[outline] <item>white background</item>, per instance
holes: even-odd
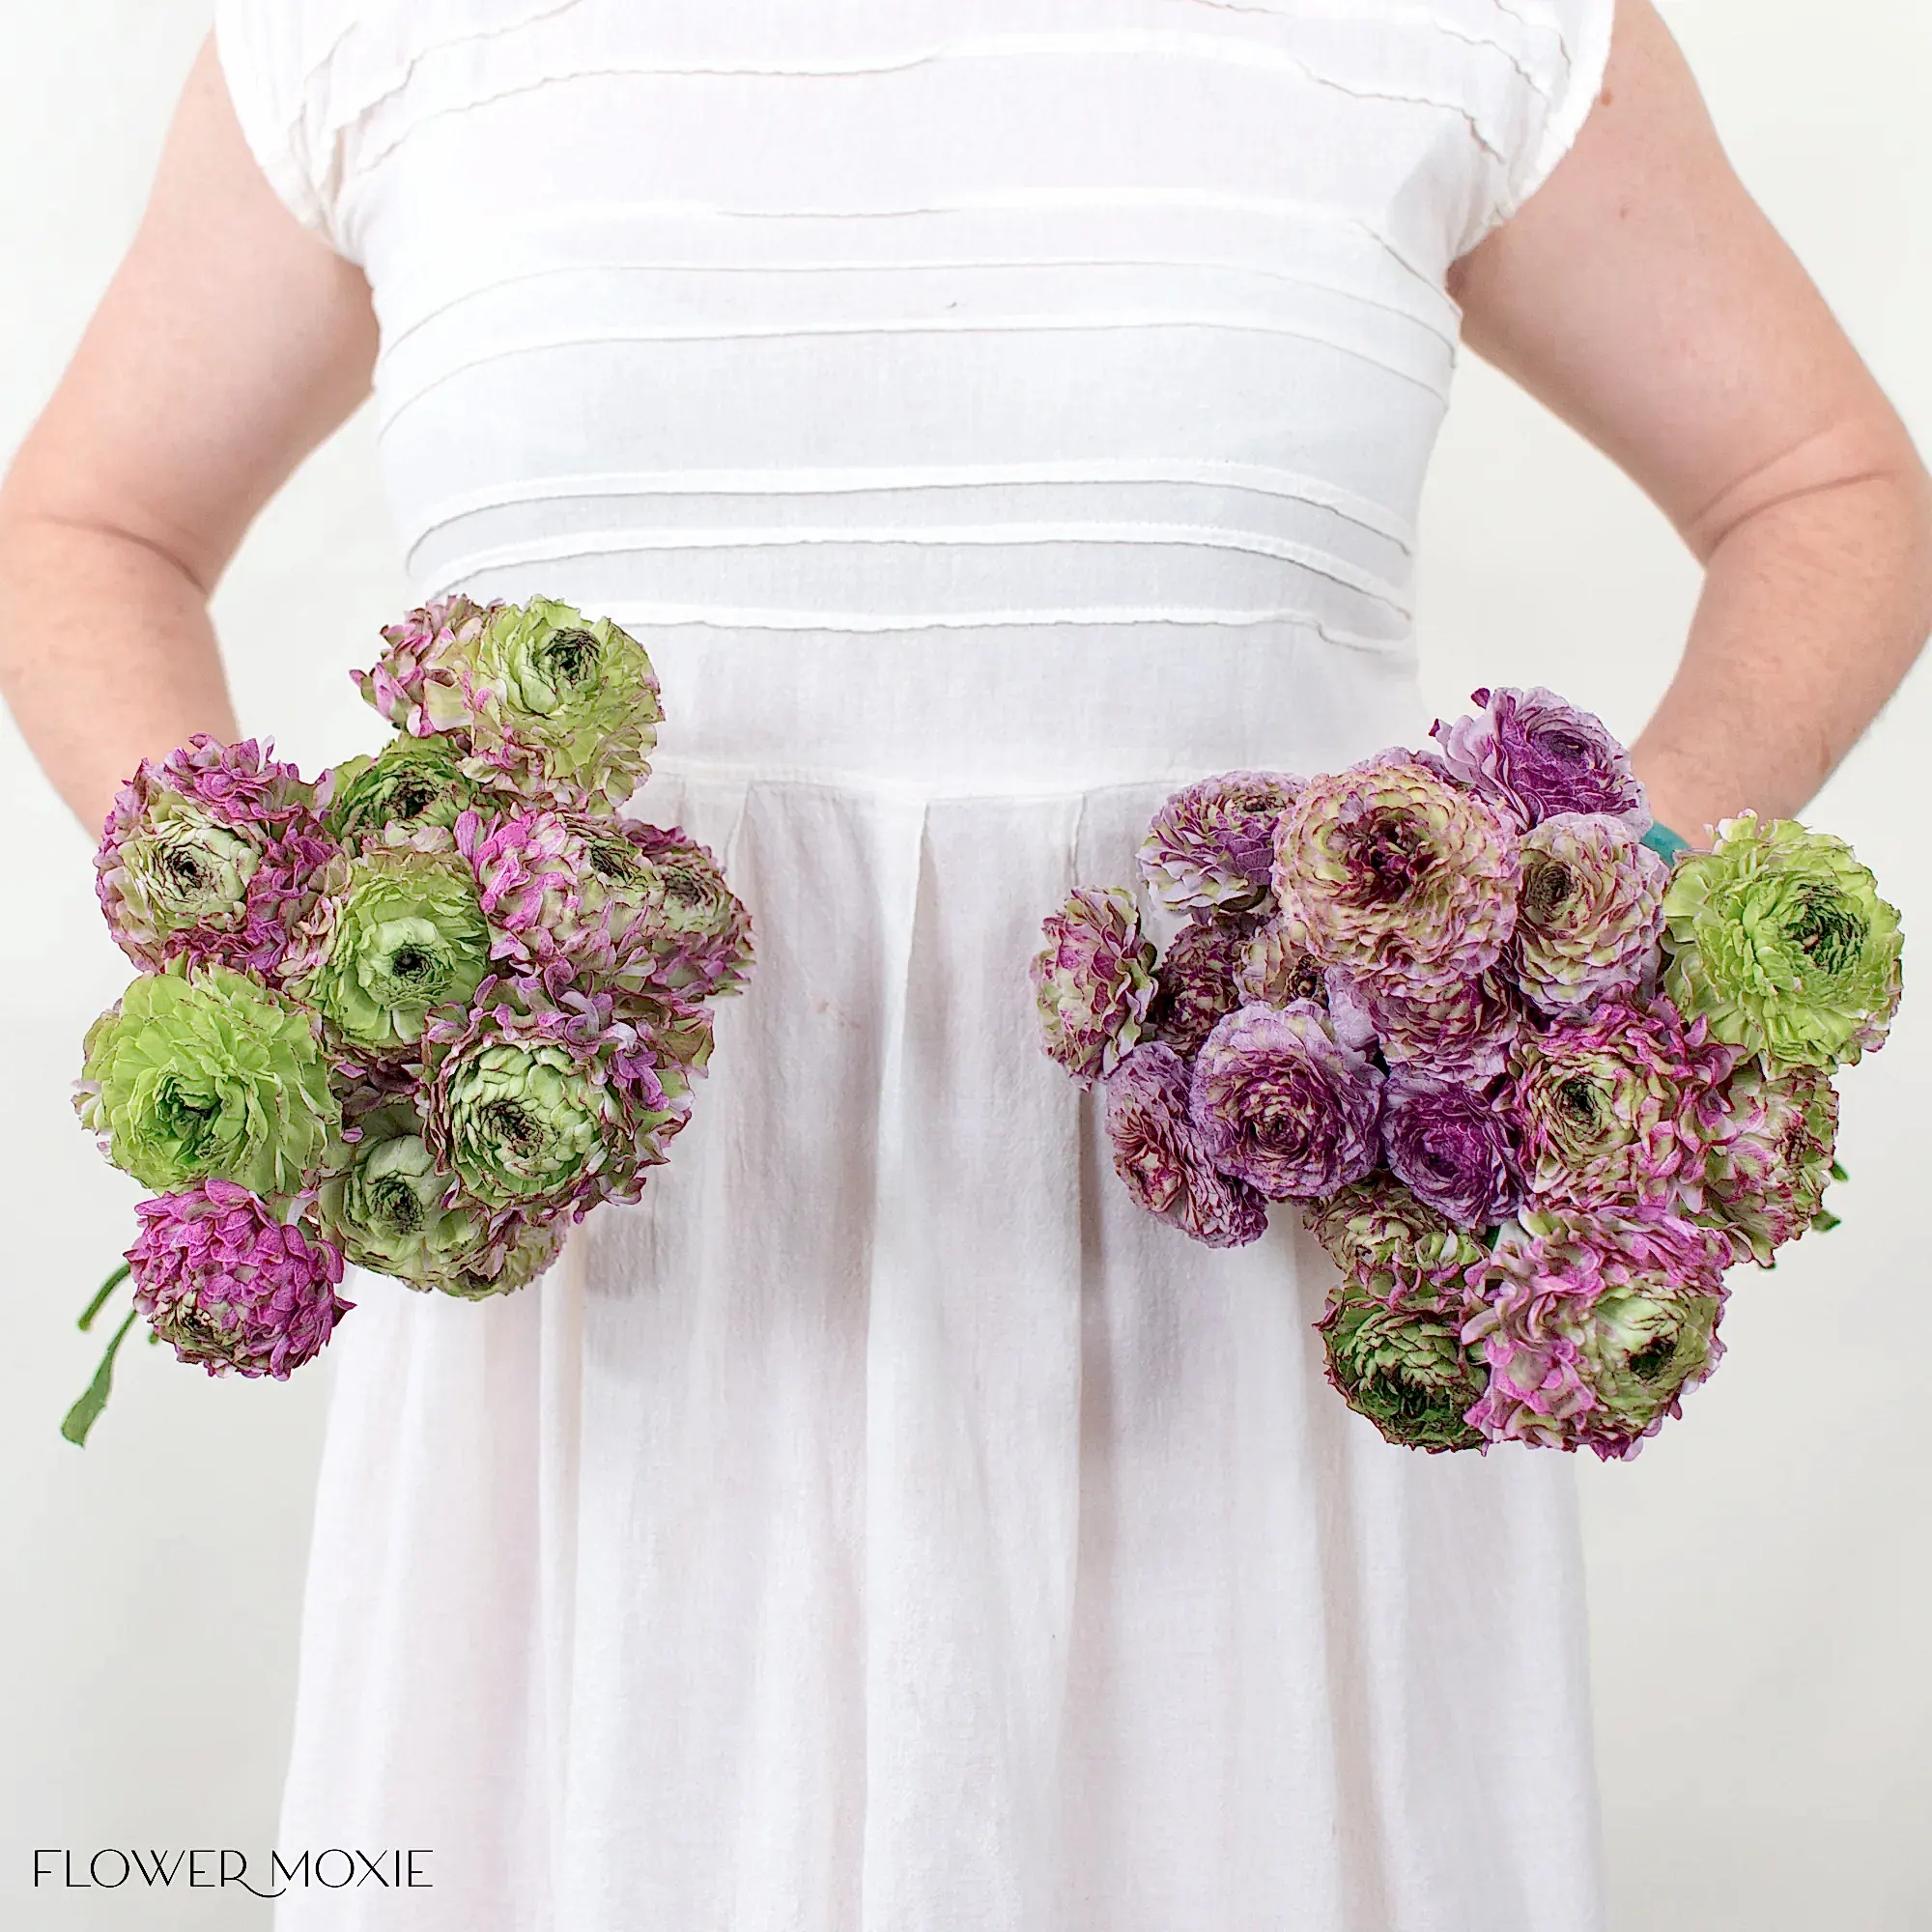
[[[1804,1243],[1771,1275],[1735,1278],[1724,1370],[1634,1466],[1583,1467],[1602,1769],[1617,1932],[1901,1932],[1932,1925],[1932,1675],[1926,1644],[1932,1272],[1923,1256],[1932,1006],[1909,1006],[1889,1050],[1845,1079],[1843,1229]],[[261,1928],[268,1910],[239,1895],[30,1891],[33,1847],[269,1846],[290,1712],[295,1621],[327,1367],[283,1385],[204,1381],[154,1351],[128,1350],[111,1410],[85,1453],[55,1435],[96,1358],[71,1318],[129,1236],[134,1188],[97,1155],[66,1101],[83,1028],[127,978],[92,899],[89,845],[0,723],[0,1916],[31,1928]],[[1633,736],[1665,681],[1696,590],[1695,572],[1659,518],[1617,472],[1472,359],[1464,364],[1426,511],[1421,633],[1433,699],[1447,710],[1476,682],[1551,682]],[[1813,272],[1922,441],[1932,444],[1932,23],[1919,0],[1665,0],[1743,175]],[[0,0],[0,456],[11,450],[43,402],[133,228],[173,98],[206,24],[208,0]],[[345,675],[405,598],[361,418],[309,463],[253,532],[216,601],[244,727],[277,732],[282,753],[314,769],[381,735]],[[1921,834],[1932,673],[1918,675],[1807,816],[1854,840],[1918,933],[1932,932],[1932,850]],[[1534,1710],[1503,1710],[1496,1727],[1535,1726]]]

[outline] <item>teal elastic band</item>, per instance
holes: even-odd
[[[1640,842],[1656,852],[1668,863],[1674,863],[1679,856],[1690,849],[1690,842],[1660,822],[1653,824]]]

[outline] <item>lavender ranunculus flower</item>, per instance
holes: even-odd
[[[1735,1131],[1725,1089],[1740,1052],[1712,1038],[1702,1018],[1689,1025],[1669,1001],[1660,998],[1640,1008],[1612,1001],[1591,1015],[1564,1021],[1520,1041],[1498,1101],[1520,1136],[1526,1191],[1538,1208],[1564,1207],[1607,1212],[1642,1207],[1701,1211],[1707,1160]]]
[[[1155,950],[1145,934],[1131,893],[1116,888],[1074,891],[1061,911],[1042,922],[1045,944],[1029,967],[1043,1050],[1084,1088],[1109,1072],[1144,1036],[1148,1011],[1155,993]]]
[[[1705,1195],[1709,1222],[1730,1236],[1737,1260],[1751,1259],[1769,1267],[1776,1249],[1811,1229],[1836,1225],[1822,1204],[1827,1185],[1843,1175],[1833,1160],[1839,1106],[1829,1076],[1822,1068],[1800,1065],[1771,1073],[1755,1056],[1738,1067],[1725,1096],[1732,1110],[1732,1133],[1707,1159]]]
[[[1484,1229],[1499,1223],[1518,1207],[1522,1188],[1509,1124],[1493,1103],[1476,1090],[1403,1069],[1392,1070],[1383,1090],[1381,1127],[1384,1155],[1389,1169],[1424,1203],[1463,1229]]]
[[[294,928],[314,902],[316,877],[336,849],[319,814],[317,795],[293,765],[274,761],[268,748],[251,739],[228,747],[201,733],[160,761],[146,760],[116,796],[96,858],[97,893],[115,940],[139,966],[156,971],[177,958],[271,977],[280,969]]]
[[[1269,895],[1276,825],[1303,781],[1283,773],[1233,772],[1202,780],[1168,798],[1153,819],[1139,856],[1143,874],[1155,898],[1173,910],[1248,911],[1260,907]]]
[[[1338,1043],[1321,1009],[1310,1001],[1282,1009],[1252,1006],[1237,1009],[1219,1022],[1196,1059],[1190,1099],[1190,1115],[1208,1155],[1221,1172],[1248,1183],[1268,1199],[1322,1199],[1373,1171],[1379,1157],[1378,1127],[1383,1075],[1364,1056]]]
[[[1245,943],[1234,981],[1241,1003],[1285,1008],[1304,999],[1325,1007],[1328,1001],[1324,967],[1288,933],[1277,918],[1261,926]]]
[[[1408,998],[1438,998],[1495,964],[1515,924],[1519,876],[1516,831],[1488,798],[1453,784],[1410,753],[1387,752],[1345,771],[1310,781],[1284,813],[1277,837],[1274,881],[1284,932],[1326,965],[1377,978]]]
[[[1468,1295],[1466,1279],[1471,1268],[1484,1261],[1488,1246],[1434,1209],[1385,1169],[1380,1169],[1304,1211],[1304,1224],[1358,1292],[1389,1306],[1415,1305],[1450,1310],[1462,1308]]]
[[[1260,1238],[1267,1227],[1266,1202],[1247,1183],[1215,1171],[1189,1117],[1189,1079],[1186,1065],[1169,1045],[1147,1040],[1129,1052],[1104,1083],[1106,1122],[1118,1175],[1141,1207],[1205,1244],[1217,1248],[1243,1245]]]
[[[1438,996],[1413,999],[1373,975],[1355,975],[1335,967],[1326,974],[1327,1002],[1338,1038],[1364,1051],[1377,1044],[1391,1067],[1399,1066],[1471,1087],[1484,1085],[1502,1070],[1521,1033],[1523,1014],[1507,980],[1496,971],[1453,985]]]
[[[224,1179],[209,1179],[192,1189],[139,1203],[140,1234],[128,1253],[136,1304],[183,1362],[201,1364],[212,1377],[229,1373],[281,1379],[321,1352],[340,1317],[354,1307],[336,1293],[343,1271],[343,1257],[331,1243],[279,1217],[253,1192]]]
[[[1155,968],[1156,991],[1147,1014],[1147,1034],[1171,1045],[1184,1058],[1194,1055],[1223,1015],[1243,1003],[1235,980],[1248,945],[1249,927],[1245,922],[1215,920],[1189,923],[1176,935]]]
[[[1613,1218],[1549,1210],[1529,1212],[1503,1229],[1490,1261],[1484,1301],[1463,1331],[1464,1344],[1479,1348],[1490,1368],[1490,1389],[1467,1417],[1491,1440],[1514,1439],[1571,1450],[1588,1446],[1604,1459],[1629,1459],[1678,1408],[1682,1390],[1707,1377],[1722,1353],[1716,1330],[1725,1295],[1720,1272],[1728,1254],[1723,1240],[1677,1216]]]
[[[1546,818],[1527,833],[1522,842],[1522,886],[1509,961],[1524,996],[1544,1012],[1558,1015],[1591,1008],[1606,995],[1630,994],[1655,981],[1660,967],[1664,895],[1670,881],[1670,867],[1644,845],[1625,820],[1603,814],[1565,813]]]
[[[1477,690],[1470,700],[1481,709],[1449,724],[1438,720],[1432,730],[1444,764],[1454,776],[1501,801],[1523,829],[1563,813],[1605,814],[1621,819],[1639,838],[1653,822],[1642,785],[1633,773],[1628,753],[1596,717],[1577,708],[1546,688]]]

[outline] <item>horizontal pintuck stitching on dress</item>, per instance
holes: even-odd
[[[1355,22],[1366,13],[1391,23],[1432,30],[1471,47],[1496,51],[1530,88],[1548,100],[1552,90],[1521,49],[1521,41],[1539,30],[1556,43],[1566,67],[1570,64],[1568,50],[1553,23],[1538,29],[1498,0],[1492,0],[1492,9],[1520,30],[1507,40],[1447,16],[1439,7],[1398,5],[1382,0],[1374,7],[1349,0],[1324,10],[1305,4],[1269,5],[1258,0],[1172,0],[1172,4],[1293,25],[1316,17]]]
[[[477,512],[563,498],[839,496],[1078,485],[1205,486],[1305,502],[1332,512],[1394,543],[1406,555],[1414,549],[1414,526],[1391,510],[1323,480],[1256,466],[1164,459],[1137,461],[960,465],[941,468],[587,473],[524,479],[443,498],[405,532],[405,563],[440,529]]]
[[[480,573],[536,563],[662,550],[750,549],[802,545],[979,547],[1056,545],[1173,546],[1229,550],[1295,564],[1389,606],[1406,619],[1412,614],[1405,596],[1395,586],[1312,547],[1234,529],[1148,524],[1030,526],[1016,523],[978,527],[884,527],[869,529],[835,526],[818,529],[596,530],[556,538],[539,538],[452,559],[438,574],[438,592],[458,586]]]
[[[997,610],[935,613],[748,609],[611,602],[603,612],[626,627],[668,628],[686,626],[743,631],[766,630],[860,636],[939,631],[1016,628],[1163,626],[1245,629],[1281,625],[1305,629],[1339,646],[1379,654],[1407,652],[1413,647],[1407,633],[1382,638],[1337,628],[1295,604],[1243,611],[1150,607],[1100,607],[1070,609]]]
[[[573,275],[611,276],[653,275],[706,276],[913,274],[1031,270],[1072,272],[1094,270],[1180,270],[1254,275],[1362,303],[1429,330],[1453,352],[1459,346],[1457,333],[1412,308],[1334,281],[1318,278],[1268,263],[1195,256],[1117,254],[1088,257],[918,258],[890,263],[863,260],[778,263],[715,263],[687,260],[582,261],[532,267],[479,279],[470,286],[445,292],[434,305],[415,314],[402,327],[384,331],[379,369],[420,328],[472,300],[526,283]],[[400,304],[391,295],[391,309]]]
[[[989,336],[1029,332],[1103,333],[1126,330],[1201,329],[1283,336],[1316,343],[1350,357],[1370,362],[1446,404],[1448,381],[1434,382],[1343,337],[1254,318],[1156,312],[1141,315],[1038,315],[952,321],[939,317],[906,318],[884,322],[699,328],[583,329],[494,344],[471,355],[442,362],[432,376],[398,397],[384,396],[379,405],[379,434],[387,434],[400,416],[429,394],[462,373],[503,359],[576,347],[631,343],[717,342],[838,336],[953,334]]]
[[[1454,316],[1457,308],[1435,277],[1385,232],[1361,216],[1278,195],[1184,185],[1099,184],[1069,182],[944,195],[916,202],[757,207],[715,201],[627,193],[608,201],[548,207],[539,213],[526,213],[517,225],[520,236],[532,239],[576,223],[649,222],[661,219],[803,226],[818,224],[837,234],[850,226],[1015,213],[1087,215],[1099,212],[1250,215],[1358,237],[1400,267],[1417,294],[1433,310]],[[472,223],[470,232],[453,217],[445,233],[473,233],[477,242],[501,235],[497,225]],[[894,267],[900,258],[881,258],[873,266]],[[1067,258],[1042,254],[1043,263]]]
[[[564,58],[549,68],[523,63],[486,80],[479,75],[464,94],[421,108],[398,127],[357,142],[343,165],[343,187],[380,166],[425,125],[549,86],[618,78],[702,79],[854,80],[899,75],[945,64],[996,60],[1090,59],[1106,56],[1162,60],[1188,59],[1289,76],[1351,97],[1440,111],[1464,123],[1477,145],[1499,165],[1508,161],[1503,136],[1488,125],[1468,100],[1420,88],[1379,87],[1328,72],[1287,47],[1234,38],[1153,30],[1116,30],[1074,34],[999,35],[890,55],[869,62],[735,64],[722,60],[684,65],[615,58],[593,63]]]

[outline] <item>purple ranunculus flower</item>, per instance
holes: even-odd
[[[1173,1048],[1156,1040],[1134,1047],[1104,1083],[1106,1122],[1118,1175],[1141,1207],[1212,1248],[1244,1245],[1261,1237],[1267,1226],[1266,1203],[1251,1186],[1214,1169],[1189,1118],[1189,1069]]]
[[[1596,717],[1574,706],[1547,688],[1476,690],[1471,700],[1480,710],[1452,723],[1436,722],[1432,730],[1444,764],[1456,777],[1505,803],[1523,829],[1561,813],[1605,814],[1621,819],[1639,837],[1651,827],[1652,818],[1642,786],[1633,773],[1628,753]]]
[[[1355,975],[1336,967],[1326,975],[1327,1001],[1338,1038],[1363,1051],[1378,1044],[1387,1064],[1465,1086],[1482,1086],[1504,1068],[1522,1030],[1523,1016],[1507,980],[1497,971],[1457,983],[1438,996],[1411,999],[1397,986],[1371,975]]]
[[[1143,874],[1154,897],[1174,911],[1206,910],[1246,911],[1260,906],[1269,894],[1275,829],[1286,807],[1303,781],[1287,774],[1244,771],[1216,775],[1170,796],[1153,818],[1140,854]]]
[[[294,765],[274,761],[270,748],[250,739],[228,747],[201,733],[160,761],[146,760],[115,798],[96,858],[98,896],[117,943],[140,967],[155,972],[175,959],[273,977],[281,966],[294,929],[314,903],[317,877],[336,849],[320,817],[321,801]]]
[[[337,1294],[344,1260],[335,1245],[276,1215],[258,1196],[233,1182],[210,1179],[189,1190],[139,1203],[140,1234],[127,1255],[132,1273],[136,1303],[183,1362],[202,1364],[210,1374],[282,1378],[316,1356],[329,1339],[336,1321],[354,1306]]]
[[[1490,798],[1443,778],[1427,760],[1394,750],[1308,782],[1290,805],[1278,829],[1273,878],[1284,935],[1326,965],[1373,977],[1413,999],[1436,999],[1495,964],[1514,927],[1520,877],[1517,828]]]
[[[1383,1152],[1390,1171],[1421,1200],[1460,1227],[1472,1230],[1492,1227],[1514,1211],[1520,1199],[1521,1185],[1509,1125],[1497,1108],[1477,1090],[1398,1068],[1389,1075],[1383,1090],[1381,1126]]]
[[[1251,922],[1218,920],[1190,922],[1176,935],[1155,968],[1156,992],[1146,1016],[1148,1034],[1172,1045],[1183,1058],[1193,1056],[1221,1018],[1243,1002],[1236,981],[1252,931]]]
[[[1084,1088],[1109,1072],[1145,1035],[1148,1011],[1155,993],[1155,950],[1145,934],[1132,894],[1119,888],[1075,890],[1061,910],[1042,922],[1043,947],[1031,961],[1030,974],[1043,1051]]]
[[[1203,1046],[1195,1064],[1190,1099],[1190,1115],[1208,1156],[1221,1172],[1246,1182],[1268,1199],[1323,1199],[1374,1170],[1379,1158],[1378,1120],[1383,1075],[1365,1056],[1337,1042],[1322,1009],[1310,1001],[1280,1009],[1249,1005],[1224,1017]]]

